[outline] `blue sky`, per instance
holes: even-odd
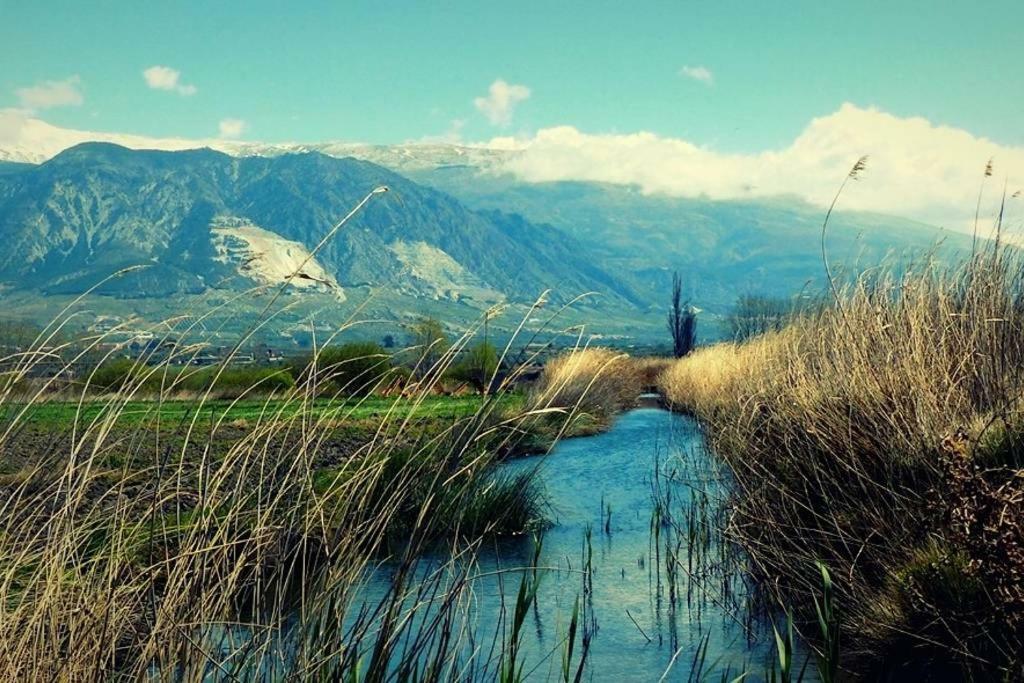
[[[642,131],[688,140],[726,152],[750,153],[788,145],[815,117],[830,114],[846,102],[963,129],[1005,145],[1024,145],[1023,47],[1024,2],[956,3],[693,2],[625,3],[574,2],[350,3],[244,3],[0,2],[0,108],[30,108],[39,117],[58,126],[159,136],[213,137],[224,119],[244,121],[244,129],[224,131],[266,141],[339,139],[386,143],[457,133],[466,140],[486,140],[498,135],[526,135],[543,128],[566,124],[593,134]],[[499,77],[512,87],[513,106],[488,119],[486,106],[474,104]],[[47,82],[64,82],[80,97],[49,99],[31,99],[31,89]],[[166,89],[149,88],[142,71],[157,64],[180,72],[176,83],[161,81]]]

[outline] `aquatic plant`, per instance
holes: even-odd
[[[330,374],[311,372],[263,393],[243,427],[230,422],[231,406],[253,393],[244,388],[228,406],[211,407],[240,347],[277,310],[273,293],[264,311],[217,367],[205,369],[191,405],[169,420],[162,408],[191,376],[194,358],[208,346],[202,329],[218,316],[229,317],[233,299],[199,316],[182,316],[156,326],[162,357],[145,351],[97,396],[98,370],[75,379],[73,409],[64,424],[40,424],[33,417],[68,396],[51,391],[67,379],[59,372],[21,392],[21,381],[40,363],[58,359],[68,371],[86,357],[101,367],[119,351],[108,333],[67,340],[63,333],[76,313],[76,301],[26,349],[2,360],[8,372],[0,389],[0,667],[10,677],[25,680],[195,680],[264,678],[379,681],[391,678],[494,678],[498,671],[504,622],[492,633],[476,633],[471,626],[475,558],[483,539],[498,533],[522,532],[538,522],[539,502],[529,473],[513,479],[494,476],[494,462],[515,445],[535,412],[504,400],[517,372],[497,382],[473,413],[439,420],[419,412],[476,329],[471,329],[416,374],[416,383],[370,426],[353,429],[349,417],[360,408]],[[368,597],[362,591],[367,575],[383,565],[392,576],[384,593]],[[423,561],[432,549],[445,550],[441,564]],[[320,341],[328,349],[351,324]],[[239,296],[267,295],[264,287]]]

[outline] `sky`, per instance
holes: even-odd
[[[769,176],[786,171],[763,160],[813,143],[820,157],[798,178],[851,165],[861,151],[874,155],[898,145],[957,146],[957,156],[944,160],[976,176],[988,153],[1011,160],[1007,169],[1024,171],[1024,40],[1024,2],[1007,0],[984,2],[551,2],[263,2],[230,3],[44,2],[0,0],[0,110],[65,128],[160,137],[245,139],[277,142],[339,140],[378,143],[445,141],[548,150],[520,174],[537,180],[593,174],[597,180],[621,176],[622,156],[642,151],[657,160],[691,146],[702,153],[669,166],[650,166],[657,175],[710,158],[720,174],[731,163],[729,182],[704,181],[699,191],[714,196],[720,187],[778,189]],[[679,182],[643,180],[645,158],[636,158],[635,173],[622,180],[680,193]],[[906,183],[914,175],[947,176],[923,165],[903,168]],[[822,120],[834,124],[811,141],[806,138]],[[861,125],[845,147],[835,142],[854,125]],[[887,209],[899,196],[891,196],[866,208]],[[948,131],[969,135],[971,140],[950,144]],[[758,167],[750,179],[735,177],[753,164]],[[701,171],[687,166],[687,183]],[[808,198],[821,202],[820,192],[808,190]],[[926,133],[907,141],[908,129]],[[946,209],[923,219],[945,218]]]

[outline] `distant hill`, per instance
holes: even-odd
[[[99,309],[119,316],[142,315],[153,320],[189,309],[202,310],[225,300],[221,294],[278,282],[306,262],[289,291],[293,310],[274,323],[293,332],[310,319],[341,321],[358,306],[362,315],[402,323],[425,311],[460,325],[501,301],[520,313],[544,289],[552,288],[555,303],[585,292],[596,292],[569,319],[618,340],[662,338],[664,299],[673,270],[683,274],[687,297],[706,312],[702,331],[714,335],[716,319],[726,313],[738,295],[748,293],[787,297],[803,291],[819,292],[824,284],[819,237],[823,210],[792,198],[732,201],[645,195],[633,187],[583,182],[525,183],[502,170],[514,152],[447,145],[368,146],[339,143],[276,145],[225,142],[218,145],[232,155],[204,148],[179,151],[132,150],[109,143],[83,143],[37,165],[0,161],[0,235],[8,248],[0,252],[0,288],[9,307],[38,318],[123,268],[143,264],[148,267],[107,281],[97,288]],[[933,252],[950,260],[970,247],[970,237],[895,217],[840,212],[831,224],[827,248],[833,265],[848,273]],[[371,189],[385,183],[393,192],[371,205],[313,257],[310,252],[331,226]]]
[[[499,302],[531,302],[545,289],[553,288],[552,301],[566,300],[584,292],[599,292],[602,306],[629,309],[643,304],[629,286],[594,264],[596,259],[575,239],[560,230],[499,211],[471,211],[446,193],[418,184],[372,163],[311,153],[239,158],[205,149],[175,152],[135,151],[107,143],[83,143],[40,165],[0,174],[0,234],[8,248],[0,252],[0,280],[8,290],[51,295],[77,295],[121,269],[140,264],[147,268],[104,282],[95,293],[121,299],[166,298],[280,282],[308,259],[292,293],[307,291],[345,302],[351,289],[382,287],[389,296],[456,302],[479,311]],[[309,251],[367,192],[382,184],[392,191],[373,202],[312,258]]]
[[[8,161],[0,160],[0,175],[15,173],[31,170],[36,165],[29,163]]]
[[[410,172],[410,177],[453,194],[475,209],[517,212],[532,221],[549,223],[568,233],[598,255],[600,267],[623,278],[644,300],[660,305],[668,288],[673,269],[683,273],[688,295],[698,306],[719,314],[728,310],[739,294],[750,293],[787,297],[806,289],[816,293],[825,285],[820,238],[824,210],[794,198],[781,197],[757,200],[717,200],[649,195],[629,186],[581,182],[524,183],[509,175],[484,171],[468,166],[447,166]],[[853,273],[884,263],[895,264],[933,253],[950,260],[970,249],[971,236],[896,217],[861,212],[838,213],[831,219],[827,242],[829,257],[834,267]]]

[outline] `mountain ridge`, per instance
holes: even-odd
[[[402,172],[351,156],[339,158],[319,151],[234,155],[206,147],[183,150],[134,150],[110,143],[94,142],[71,147],[40,165],[0,164],[0,233],[12,247],[0,255],[0,281],[54,296],[79,294],[111,271],[142,262],[150,267],[101,288],[102,295],[139,299],[199,295],[233,279],[266,286],[288,265],[302,262],[298,251],[311,249],[334,222],[377,184],[393,185],[387,200],[373,203],[317,255],[300,277],[307,297],[319,292],[335,302],[346,301],[353,290],[380,287],[393,289],[387,316],[423,307],[426,301],[448,302],[459,310],[436,309],[460,319],[501,302],[531,302],[543,289],[554,289],[556,302],[590,290],[600,292],[593,318],[607,321],[613,313],[631,334],[652,337],[661,334],[663,301],[675,270],[683,274],[687,298],[706,312],[705,330],[728,311],[740,293],[785,297],[824,288],[820,235],[824,211],[792,196],[730,201],[649,195],[629,186],[584,181],[522,182],[500,169],[507,152],[443,145],[372,146],[324,143],[315,147],[338,154],[349,152],[388,161]],[[855,274],[865,267],[930,252],[949,260],[969,248],[970,237],[917,222],[878,214],[837,212],[832,218],[826,246],[835,269]],[[239,226],[234,234],[214,226],[220,221]]]
[[[556,281],[573,290],[602,289],[608,296],[625,302],[635,298],[627,288],[586,261],[582,246],[553,228],[535,225],[503,212],[473,212],[443,192],[417,184],[383,167],[351,158],[339,159],[316,153],[289,154],[276,157],[234,157],[209,149],[178,151],[131,150],[109,143],[83,143],[32,169],[0,176],[0,232],[13,247],[0,261],[0,276],[7,280],[24,278],[41,289],[82,285],[82,277],[132,261],[153,262],[166,273],[174,272],[183,291],[202,290],[210,277],[228,275],[211,262],[210,224],[218,216],[250,220],[253,225],[310,248],[367,192],[382,183],[393,190],[388,200],[373,202],[317,254],[317,258],[343,286],[401,278],[403,267],[388,246],[395,241],[423,242],[437,248],[497,291],[517,300],[528,300]]]

